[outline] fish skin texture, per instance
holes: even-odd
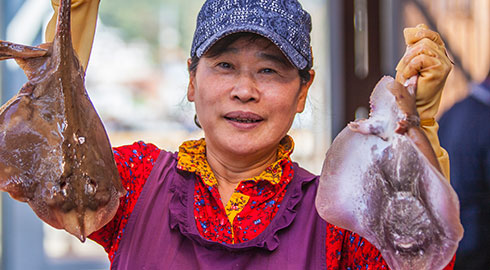
[[[25,73],[29,80],[16,95],[0,108],[0,190],[8,192],[13,199],[28,203],[41,220],[56,228],[66,230],[83,242],[89,234],[102,227],[112,219],[119,205],[119,198],[126,193],[120,181],[111,146],[104,127],[89,98],[84,86],[84,71],[79,62],[72,47],[70,27],[70,14],[71,0],[61,0],[57,32],[53,43],[45,43],[33,48],[0,40],[0,60],[14,58]]]
[[[424,269],[436,270],[444,268],[451,260],[463,235],[463,230],[459,217],[459,202],[456,194],[444,176],[436,169],[408,136],[395,133],[398,123],[404,116],[397,106],[395,98],[386,86],[395,80],[385,75],[377,84],[371,96],[371,112],[369,118],[352,123],[341,131],[327,152],[321,175],[316,201],[316,208],[322,218],[332,224],[354,232],[365,238],[379,250],[390,268],[395,270]]]

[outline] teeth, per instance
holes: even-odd
[[[246,123],[250,123],[257,122],[255,120],[245,119],[236,119],[236,121]]]
[[[237,122],[246,123],[254,123],[259,121],[257,120],[247,119],[235,118],[230,119]]]

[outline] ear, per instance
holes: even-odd
[[[306,100],[309,89],[315,77],[315,72],[312,68],[309,72],[310,74],[310,79],[309,81],[305,83],[301,83],[299,97],[298,95],[298,100],[296,112],[299,113],[303,112],[305,108]]]
[[[187,97],[188,101],[193,102],[195,99],[195,71],[189,71],[189,82],[187,92]],[[191,64],[191,60],[190,58],[187,60],[188,70]]]

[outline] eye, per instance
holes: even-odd
[[[231,69],[232,67],[233,66],[229,63],[225,62],[221,62],[216,65],[219,67],[225,69]]]
[[[263,68],[265,69],[261,69],[260,72],[261,73],[269,74],[273,73],[277,73],[276,72],[274,69],[268,68]]]

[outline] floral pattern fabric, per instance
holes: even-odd
[[[120,205],[114,218],[107,224],[99,230],[89,235],[89,238],[103,246],[108,255],[111,263],[117,250],[126,225],[146,181],[161,151],[154,144],[146,144],[142,142],[137,142],[131,145],[119,147],[113,149],[115,161],[118,169],[122,184],[127,191],[126,195],[120,199]]]
[[[261,175],[241,182],[227,205],[223,207],[216,186],[216,180],[204,158],[205,148],[204,140],[184,142],[179,150],[179,157],[178,168],[195,172],[196,180],[194,194],[195,216],[196,224],[202,236],[210,240],[228,243],[238,243],[250,240],[257,236],[270,222],[281,205],[281,201],[294,174],[290,157],[294,144],[291,138],[287,137],[282,143],[278,151],[278,160],[266,169]],[[99,230],[88,237],[103,246],[112,262],[116,253],[127,222],[160,151],[155,145],[138,142],[131,145],[114,148],[114,155],[122,182],[128,193],[120,199],[120,206],[113,220]],[[354,233],[327,223],[326,252],[326,265],[328,270],[381,269],[389,269],[378,250],[366,240]],[[453,269],[455,256],[451,261],[445,270]]]
[[[218,190],[218,182],[206,159],[206,147],[204,139],[193,141],[188,141],[182,144],[179,151],[177,168],[195,173],[197,178],[194,194],[194,213],[198,230],[203,237],[209,240],[230,244],[244,242],[254,238],[267,227],[278,210],[281,202],[286,192],[286,188],[292,177],[292,163],[290,157],[294,144],[288,135],[281,143],[278,152],[276,161],[265,169],[260,175],[249,179],[245,179],[240,182],[228,202],[224,205]]]

